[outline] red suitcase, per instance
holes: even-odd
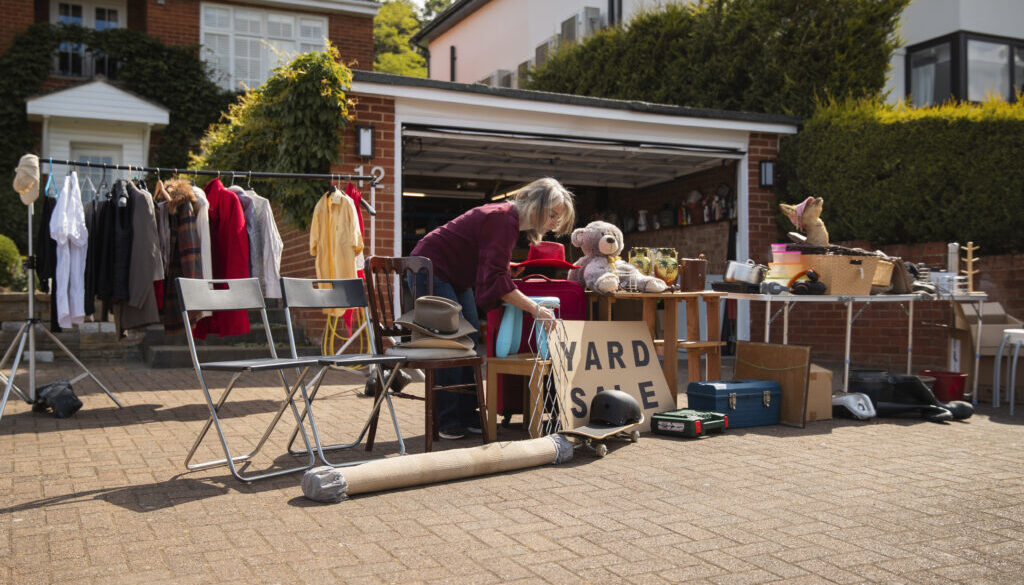
[[[551,279],[541,275],[532,275],[513,282],[526,296],[545,296],[560,298],[560,306],[556,316],[564,320],[582,320],[586,318],[586,300],[584,288],[580,283],[567,280]],[[507,418],[511,414],[521,412],[524,381],[522,377],[501,375],[498,379],[497,402],[497,411]],[[487,312],[487,356],[491,357],[495,356],[495,342],[504,311],[504,306]],[[518,352],[531,352],[535,350],[529,342],[529,336],[533,323],[532,315],[524,315],[521,339]]]

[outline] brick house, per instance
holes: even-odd
[[[224,88],[255,87],[267,79],[272,68],[291,55],[323,47],[325,37],[338,47],[345,62],[354,67],[373,68],[373,20],[380,5],[372,0],[249,0],[243,3],[228,0],[13,0],[4,3],[6,17],[0,21],[0,53],[9,49],[15,35],[34,23],[67,23],[95,29],[127,28],[142,31],[169,44],[201,45],[202,57],[214,66],[218,81]],[[54,57],[53,75],[43,84],[43,94],[27,100],[27,112],[36,134],[42,156],[145,166],[148,162],[150,145],[168,122],[168,110],[99,78],[110,64],[92,59],[82,46],[62,45]]]

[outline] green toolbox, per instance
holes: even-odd
[[[688,409],[679,409],[652,415],[652,433],[670,436],[679,436],[693,438],[701,436],[709,432],[721,432],[728,428],[728,416],[721,413]]]

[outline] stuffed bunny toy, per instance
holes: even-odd
[[[614,225],[601,221],[595,221],[572,232],[571,243],[581,249],[585,255],[576,263],[581,267],[570,270],[568,278],[582,284],[589,290],[604,294],[610,294],[619,289],[620,285],[633,283],[640,292],[661,292],[667,289],[666,283],[657,277],[641,274],[637,268],[619,258],[624,246],[622,232]]]

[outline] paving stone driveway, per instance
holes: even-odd
[[[612,583],[814,584],[819,583],[1024,583],[1024,411],[1011,420],[1004,410],[985,409],[967,422],[941,425],[912,420],[814,422],[805,429],[774,427],[735,430],[698,440],[670,440],[646,436],[637,445],[623,444],[601,460],[579,451],[573,463],[353,498],[330,506],[303,499],[297,474],[247,485],[234,480],[223,468],[184,474],[183,458],[207,415],[192,370],[152,370],[108,364],[93,370],[127,405],[119,410],[88,381],[77,384],[85,407],[70,420],[35,414],[20,400],[10,402],[0,424],[0,583],[204,583]],[[358,376],[342,373],[323,388],[316,412],[328,438],[337,441],[356,431],[368,407]],[[268,376],[236,390],[228,431],[256,433],[270,416],[280,390]],[[401,426],[413,453],[422,449],[422,402],[397,401]],[[398,451],[390,425],[383,424],[376,451],[384,455]],[[72,372],[51,365],[39,375],[44,382]],[[266,449],[282,454],[286,433],[280,432]],[[441,444],[442,449],[475,445],[466,440]],[[516,432],[504,430],[501,439],[517,439]],[[200,455],[218,455],[205,445]],[[275,465],[268,455],[258,465]]]

